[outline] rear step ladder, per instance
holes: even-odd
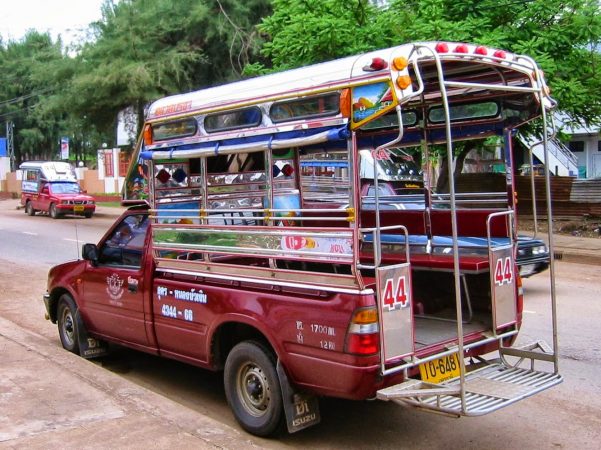
[[[496,362],[479,368],[466,374],[464,380],[465,397],[463,402],[461,394],[461,378],[456,378],[440,384],[434,384],[412,379],[400,384],[383,389],[377,392],[377,398],[381,400],[392,401],[402,405],[408,405],[457,416],[477,416],[490,413],[549,388],[562,382],[562,376],[556,373],[521,368],[507,365],[502,362]],[[533,365],[535,359],[540,360],[548,360],[549,354],[531,351],[535,346],[544,351],[544,345],[537,343],[521,349],[501,349],[502,357],[505,350],[510,350],[511,356],[519,356],[524,359],[530,359]]]

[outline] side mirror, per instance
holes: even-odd
[[[99,255],[98,248],[95,244],[87,243],[83,245],[82,250],[82,256],[84,260],[91,261],[92,265],[96,265],[98,262]]]

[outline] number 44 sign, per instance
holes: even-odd
[[[511,257],[507,256],[508,257],[500,258],[496,259],[494,280],[496,284],[500,286],[506,283],[511,284],[513,280],[513,263]]]
[[[407,281],[406,276],[402,275],[396,278],[390,278],[386,279],[382,293],[382,301],[385,308],[390,311],[400,308],[406,308],[409,304],[409,298],[407,292]]]

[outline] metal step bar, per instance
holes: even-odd
[[[439,384],[434,384],[412,379],[400,384],[383,389],[377,392],[377,398],[381,400],[390,401],[403,405],[416,407],[435,412],[439,412],[456,416],[479,416],[495,411],[561,383],[563,379],[559,373],[543,371],[533,369],[534,360],[549,360],[546,352],[540,353],[524,349],[524,353],[516,355],[531,360],[531,368],[527,369],[504,364],[505,358],[485,365],[467,373],[464,378],[463,386],[464,390],[464,399],[461,394],[461,377]],[[526,347],[530,349],[536,347],[542,350],[547,347],[539,343]]]

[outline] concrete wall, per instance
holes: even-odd
[[[110,191],[105,191],[105,180],[99,179],[98,170],[93,170],[82,168],[78,168],[76,171],[81,188],[91,194],[111,192],[112,193],[119,192],[116,188],[116,184],[114,181]],[[14,193],[20,196],[21,190],[21,171],[9,172],[5,174],[5,179],[0,181],[0,192]]]

